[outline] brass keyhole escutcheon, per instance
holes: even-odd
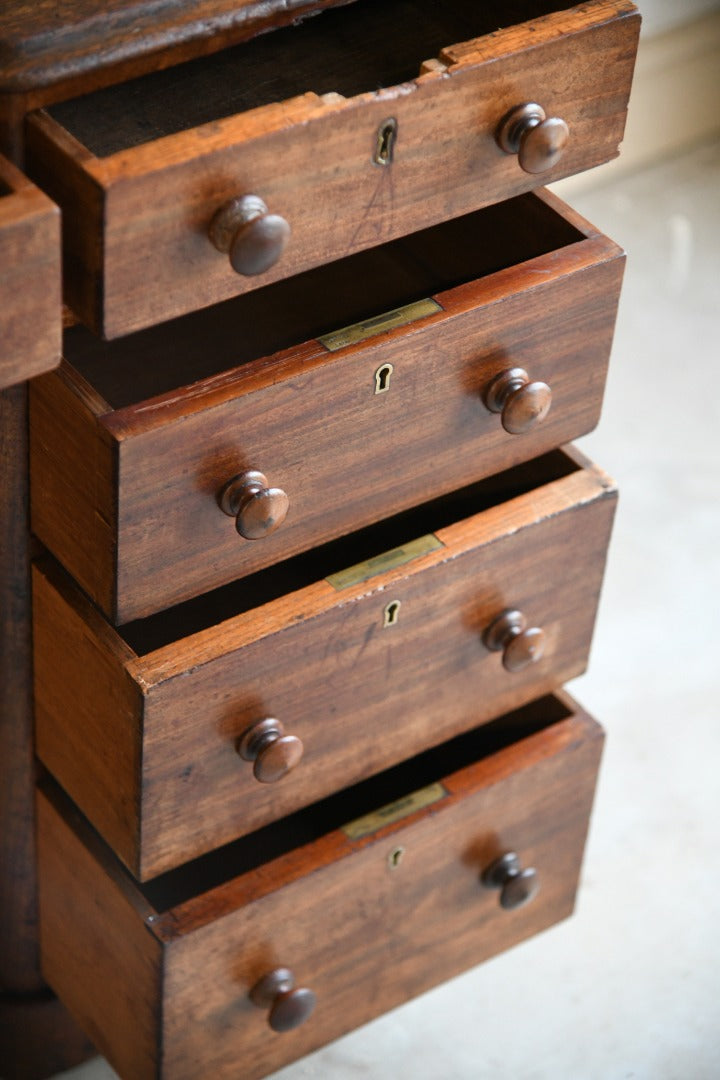
[[[395,600],[387,604],[384,610],[383,627],[386,628],[397,624],[399,617],[399,612],[401,605],[401,601]]]
[[[388,856],[388,864],[391,870],[397,869],[400,865],[405,854],[405,847],[399,846],[392,850]]]
[[[394,148],[397,136],[397,120],[392,117],[385,120],[378,128],[376,139],[376,147],[373,159],[374,163],[381,166],[387,166],[391,164],[393,159]]]
[[[388,392],[390,388],[390,379],[394,369],[392,363],[385,363],[379,367],[375,373],[375,395]]]

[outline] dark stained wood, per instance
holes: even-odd
[[[591,430],[599,415],[624,262],[620,249],[550,196],[527,196],[489,214],[447,224],[397,246],[398,270],[388,270],[389,253],[361,255],[358,266],[331,267],[315,282],[280,285],[276,304],[270,290],[215,312],[106,347],[68,335],[65,355],[100,387],[93,396],[82,375],[65,366],[58,375],[36,381],[32,391],[33,529],[113,621],[126,622],[183,600],[529,458]],[[523,435],[508,435],[482,401],[486,384],[516,362],[552,387],[553,404],[548,416]],[[262,470],[271,489],[288,497],[290,507],[282,526],[250,542],[242,538],[217,504],[229,481],[249,469]],[[335,329],[334,318],[366,318],[434,293],[441,311],[334,352],[304,335]],[[112,411],[106,399],[118,386],[158,390],[157,372],[187,374],[209,362],[222,373]],[[477,272],[475,252],[492,247],[491,236],[509,237],[515,227],[520,235],[508,247],[520,263],[438,293],[437,288]],[[522,232],[531,237],[539,208],[555,220],[556,236],[547,220],[549,255],[533,259],[537,237],[523,245]],[[280,333],[299,333],[298,345],[267,359],[262,348],[280,343],[276,307],[289,316]],[[387,362],[395,368],[388,393],[375,394],[375,373]],[[249,342],[238,344],[237,325],[247,325]]]
[[[0,791],[0,912],[0,988],[4,993],[30,994],[43,987],[38,965],[34,822],[34,769],[32,751],[31,621],[29,575],[27,472],[27,392],[24,384],[0,392],[0,598]]]
[[[8,996],[0,997],[0,1058],[3,1080],[42,1080],[80,1064],[97,1053],[88,1038],[71,1018],[62,1004],[48,989],[32,995]]]
[[[0,154],[0,389],[54,368],[59,363],[61,344],[60,218],[57,207]]]
[[[0,1068],[4,1080],[37,1080],[79,1063],[92,1052],[88,1042],[62,1006],[46,990],[40,973],[37,914],[32,695],[29,565],[28,502],[27,387],[23,383],[0,391],[0,913]],[[41,317],[37,328],[42,335],[44,328]]]
[[[32,174],[62,206],[67,223],[66,299],[84,322],[111,338],[201,307],[527,190],[538,182],[497,146],[493,132],[511,106],[543,95],[546,109],[563,114],[573,133],[560,162],[543,178],[556,179],[614,157],[622,137],[640,20],[629,0],[595,0],[443,50],[439,67],[426,66],[416,79],[378,92],[375,82],[351,98],[308,91],[97,159],[46,112],[35,114],[28,125],[28,162]],[[291,226],[292,240],[276,266],[255,278],[236,275],[207,237],[214,214],[230,199],[249,193],[259,196]],[[398,122],[393,163],[385,168],[374,163],[378,131],[391,116]],[[65,198],[71,174],[83,173],[103,209],[86,218],[86,198]]]
[[[186,57],[213,51],[318,11],[350,0],[202,0],[163,0],[154,3],[147,0],[80,0],[64,5],[60,17],[56,3],[47,1],[20,2],[4,5],[0,11],[0,41],[4,47],[0,93],[26,92],[72,79],[88,83],[105,69],[156,69]]]
[[[51,565],[38,567],[35,576],[35,635],[36,735],[39,756],[138,878],[145,879],[278,818],[564,683],[585,669],[616,496],[606,476],[594,468],[579,468],[568,458],[571,471],[512,497],[500,495],[472,517],[472,498],[444,511],[452,523],[439,528],[430,511],[423,510],[424,529],[434,531],[433,551],[337,589],[317,566],[314,582],[227,618],[211,597],[205,599],[199,616],[186,620],[170,611],[165,621],[168,643],[146,635],[142,622],[128,629],[133,649]],[[251,724],[266,717],[278,718],[304,745],[303,761],[278,784],[260,784],[236,753],[237,740]],[[506,672],[500,656],[483,646],[482,632],[506,607],[518,606],[545,632],[545,655],[519,672]],[[388,627],[383,616],[389,600],[399,603],[399,618]],[[401,522],[390,548],[415,538]],[[347,540],[340,546],[350,562]]]
[[[566,717],[545,727],[541,717],[548,704],[534,706],[536,730],[499,750],[484,753],[482,733],[450,774],[439,771],[454,758],[436,754],[422,769],[409,762],[396,795],[405,795],[432,779],[443,784],[439,800],[353,841],[340,827],[315,838],[298,824],[300,845],[243,873],[241,862],[228,880],[187,899],[168,881],[143,896],[58,792],[49,788],[41,796],[40,830],[44,967],[50,980],[97,1038],[101,1050],[120,1073],[133,1079],[194,1080],[201,1074],[225,1080],[237,1077],[240,1061],[244,1080],[259,1078],[388,1009],[566,917],[572,911],[602,743],[601,729],[565,696]],[[318,996],[316,1008],[301,1026],[277,1039],[268,1031],[266,1015],[250,1000],[250,992],[271,969],[285,966]],[[537,869],[540,889],[533,901],[513,910],[502,909],[495,892],[482,886],[481,875],[499,855],[511,849]],[[380,808],[366,792],[353,811],[363,813]],[[116,1015],[130,997],[137,1002],[132,1019]],[[399,846],[405,850],[401,862],[388,858]],[[229,848],[226,872],[237,862]]]

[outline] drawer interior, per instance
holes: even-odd
[[[320,94],[335,93],[348,97],[396,85],[417,77],[422,61],[438,56],[444,47],[577,5],[571,0],[461,0],[448,6],[434,0],[357,0],[348,8],[331,9],[296,26],[276,31],[216,55],[158,72],[51,107],[48,112],[99,158],[202,124],[310,91]]]
[[[373,813],[453,774],[527,738],[559,724],[573,715],[565,700],[555,695],[548,695],[360,783],[355,785],[144,883],[134,882],[134,886],[157,913],[164,913],[233,879],[249,872],[303,845],[310,844],[364,816]],[[70,803],[47,777],[42,786],[70,813]]]
[[[539,196],[526,194],[378,247],[374,248],[167,323],[109,342],[102,342],[81,325],[65,333],[64,357],[105,401],[108,410],[126,407],[217,375],[355,323],[582,241],[585,235]]]
[[[582,466],[564,450],[556,450],[467,487],[359,531],[154,615],[115,628],[137,655],[143,655],[210,627],[384,553],[403,546],[431,532],[448,526],[579,471]]]

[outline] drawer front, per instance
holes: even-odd
[[[60,276],[60,216],[57,207],[0,154],[0,342],[0,390],[56,367],[60,360],[62,321]]]
[[[256,1079],[567,916],[572,912],[602,743],[601,729],[566,698],[566,717],[479,761],[468,755],[458,773],[439,775],[416,802],[405,787],[400,800],[350,832],[339,829],[173,907],[173,886],[143,896],[91,839],[89,851],[45,794],[40,800],[40,872],[43,966],[48,982],[86,1027],[122,1077],[192,1080],[202,1075]],[[248,993],[269,971],[289,967],[299,984],[316,994],[316,1009],[295,1029],[279,1034],[268,1027],[269,1009],[254,1006]],[[513,851],[524,869],[536,870],[537,895],[520,907],[503,907],[533,891],[529,882],[501,890],[482,884],[490,865]],[[136,1038],[124,1036],[130,1019]],[[534,706],[556,710],[558,701]]]
[[[549,5],[526,3],[523,10],[530,20],[486,35],[498,22],[469,3],[461,25],[481,27],[469,42],[455,46],[437,30],[439,59],[424,65],[420,77],[412,78],[429,57],[419,54],[402,84],[376,91],[383,78],[373,73],[367,93],[317,95],[313,85],[303,85],[294,97],[229,117],[221,111],[210,122],[139,145],[111,144],[97,134],[115,109],[119,127],[135,96],[144,92],[155,102],[152,82],[144,90],[114,88],[101,94],[131,94],[124,106],[108,98],[90,98],[78,108],[62,105],[32,118],[28,128],[28,153],[33,174],[62,205],[65,227],[67,300],[85,323],[110,338],[162,321],[502,199],[616,156],[623,133],[640,19],[628,0],[596,0],[532,19]],[[496,141],[502,121],[511,110],[530,101],[569,125],[569,141],[557,164],[539,174],[525,171],[517,155],[504,152]],[[240,273],[208,237],[216,214],[235,199],[250,195],[262,202],[240,207],[238,220],[213,235],[233,244]],[[357,28],[357,10],[352,6],[310,21],[322,34],[323,20],[337,17]],[[278,261],[258,273],[255,254],[269,248]],[[236,71],[217,78],[209,69],[208,93],[218,81],[243,82]],[[162,86],[174,112],[184,77],[180,72],[177,92]],[[438,20],[436,12],[416,15],[421,26]],[[138,116],[138,128],[153,130],[153,122]],[[325,48],[309,42],[302,49]]]
[[[148,615],[542,453],[591,430],[599,417],[624,262],[622,252],[550,195],[510,204],[499,226],[517,215],[532,231],[549,227],[529,210],[543,209],[573,235],[567,246],[440,293],[426,303],[432,313],[396,329],[379,317],[373,335],[331,351],[318,339],[215,377],[115,411],[85,405],[84,389],[70,371],[34,386],[31,406],[32,528],[114,623]],[[548,415],[523,431],[507,432],[502,415],[488,409],[488,386],[513,368],[523,371],[529,390],[544,383],[553,399]],[[234,520],[219,508],[227,484],[261,472],[267,492],[284,493],[290,505],[283,523],[251,540],[237,533],[252,522],[250,501]],[[137,341],[97,350],[96,370],[106,358],[130,384],[139,366],[173,364],[173,341],[189,331],[181,324],[163,341],[155,331]],[[470,255],[448,257],[461,242],[455,221],[416,237],[415,248],[434,263],[473,264]],[[224,339],[208,316],[196,317],[193,333],[202,343],[205,322],[211,349],[221,339],[230,368],[237,323],[254,316],[231,307],[224,312]],[[360,271],[348,272],[348,291],[362,293]],[[306,300],[293,296],[277,295],[285,311]],[[269,496],[260,531],[275,512]],[[382,254],[375,253],[365,272],[373,274]]]
[[[149,652],[142,652],[142,632],[121,639],[52,568],[36,570],[35,605],[36,738],[39,756],[135,874],[143,880],[261,826],[564,683],[585,670],[616,495],[601,473],[582,469],[424,537],[416,558],[411,544],[359,565],[351,574],[318,582],[236,617]],[[243,736],[269,719],[281,722],[285,735],[302,743],[302,761],[275,782],[258,782],[256,768],[237,753]],[[506,609],[518,609],[545,636],[542,655],[523,656],[516,671],[507,652],[489,650],[485,631]],[[172,613],[165,622],[165,632],[178,633]]]

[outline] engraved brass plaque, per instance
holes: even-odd
[[[442,306],[435,300],[427,298],[406,305],[319,337],[319,341],[328,351],[333,352],[352,344],[358,343],[383,332],[406,325],[443,310]]]
[[[436,782],[403,797],[345,825],[341,830],[353,841],[371,834],[390,824],[394,823],[408,817],[417,811],[433,804],[446,797],[449,793],[441,783]]]
[[[395,548],[329,576],[325,579],[335,590],[341,590],[368,580],[373,577],[400,566],[445,546],[434,534],[428,534],[399,547]]]

